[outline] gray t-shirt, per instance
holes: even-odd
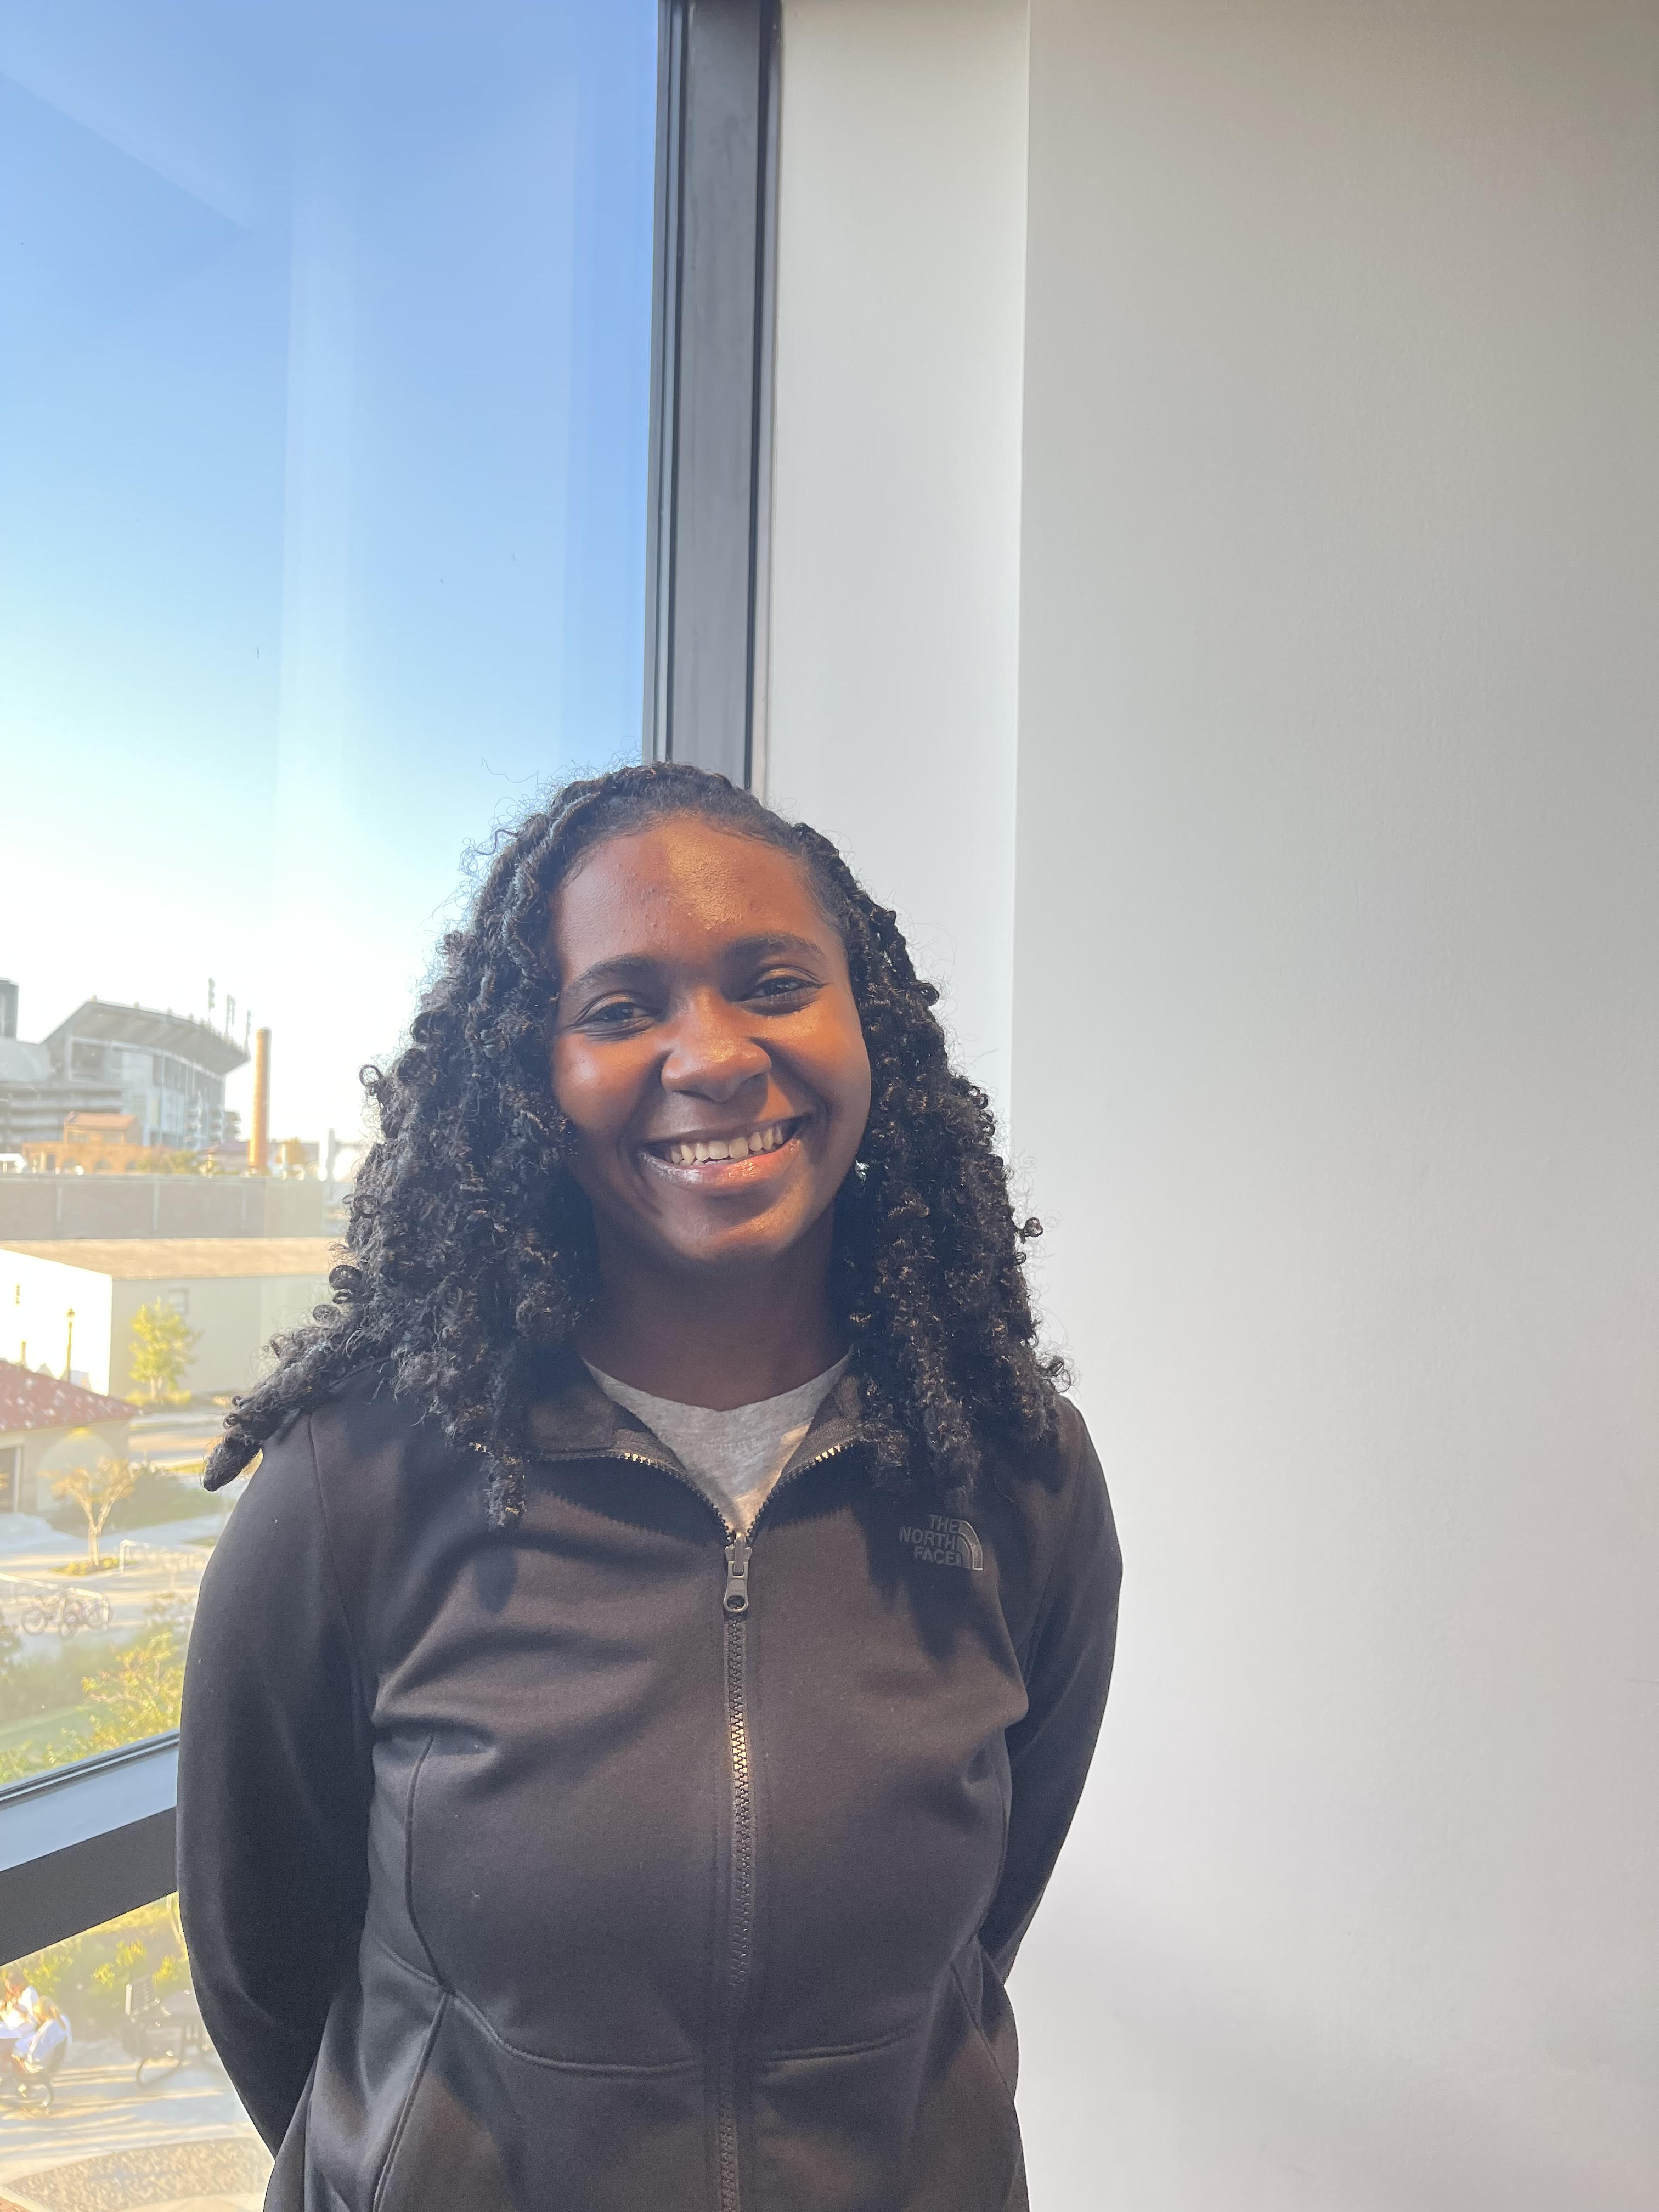
[[[586,1362],[597,1383],[617,1402],[638,1417],[671,1449],[711,1501],[745,1534],[824,1399],[847,1368],[848,1354],[823,1373],[790,1392],[731,1410],[708,1409],[662,1398],[621,1382]]]

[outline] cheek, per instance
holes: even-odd
[[[850,1158],[856,1150],[868,1117],[872,1095],[872,1072],[862,1032],[855,1024],[839,1042],[833,1079],[827,1085],[843,1123],[842,1138]]]
[[[551,1087],[556,1105],[578,1133],[601,1131],[625,1116],[626,1103],[619,1098],[615,1070],[604,1067],[580,1038],[556,1041],[551,1062]]]

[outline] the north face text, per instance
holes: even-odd
[[[970,1523],[962,1518],[934,1514],[925,1522],[902,1525],[898,1532],[900,1543],[910,1545],[914,1559],[924,1564],[962,1568],[972,1571],[981,1571],[984,1554],[979,1540]]]

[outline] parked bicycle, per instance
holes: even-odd
[[[22,1610],[21,1625],[25,1633],[40,1635],[55,1628],[61,1638],[67,1639],[83,1628],[98,1631],[108,1628],[112,1616],[109,1601],[102,1593],[67,1592],[46,1594],[32,1598]]]

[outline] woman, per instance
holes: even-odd
[[[1111,1668],[1119,1559],[1099,1465],[1035,1342],[1019,1245],[984,1097],[949,1067],[941,1032],[898,932],[823,838],[693,768],[661,765],[570,784],[502,847],[391,1072],[370,1077],[382,1134],[359,1176],[334,1307],[279,1346],[280,1364],[233,1413],[206,1474],[213,1487],[264,1455],[204,1577],[187,1674],[179,1795],[180,1884],[193,1972],[208,2028],[276,2160],[270,2206],[497,2212],[996,2212],[1025,2203],[1005,1978],[1079,1797]]]

